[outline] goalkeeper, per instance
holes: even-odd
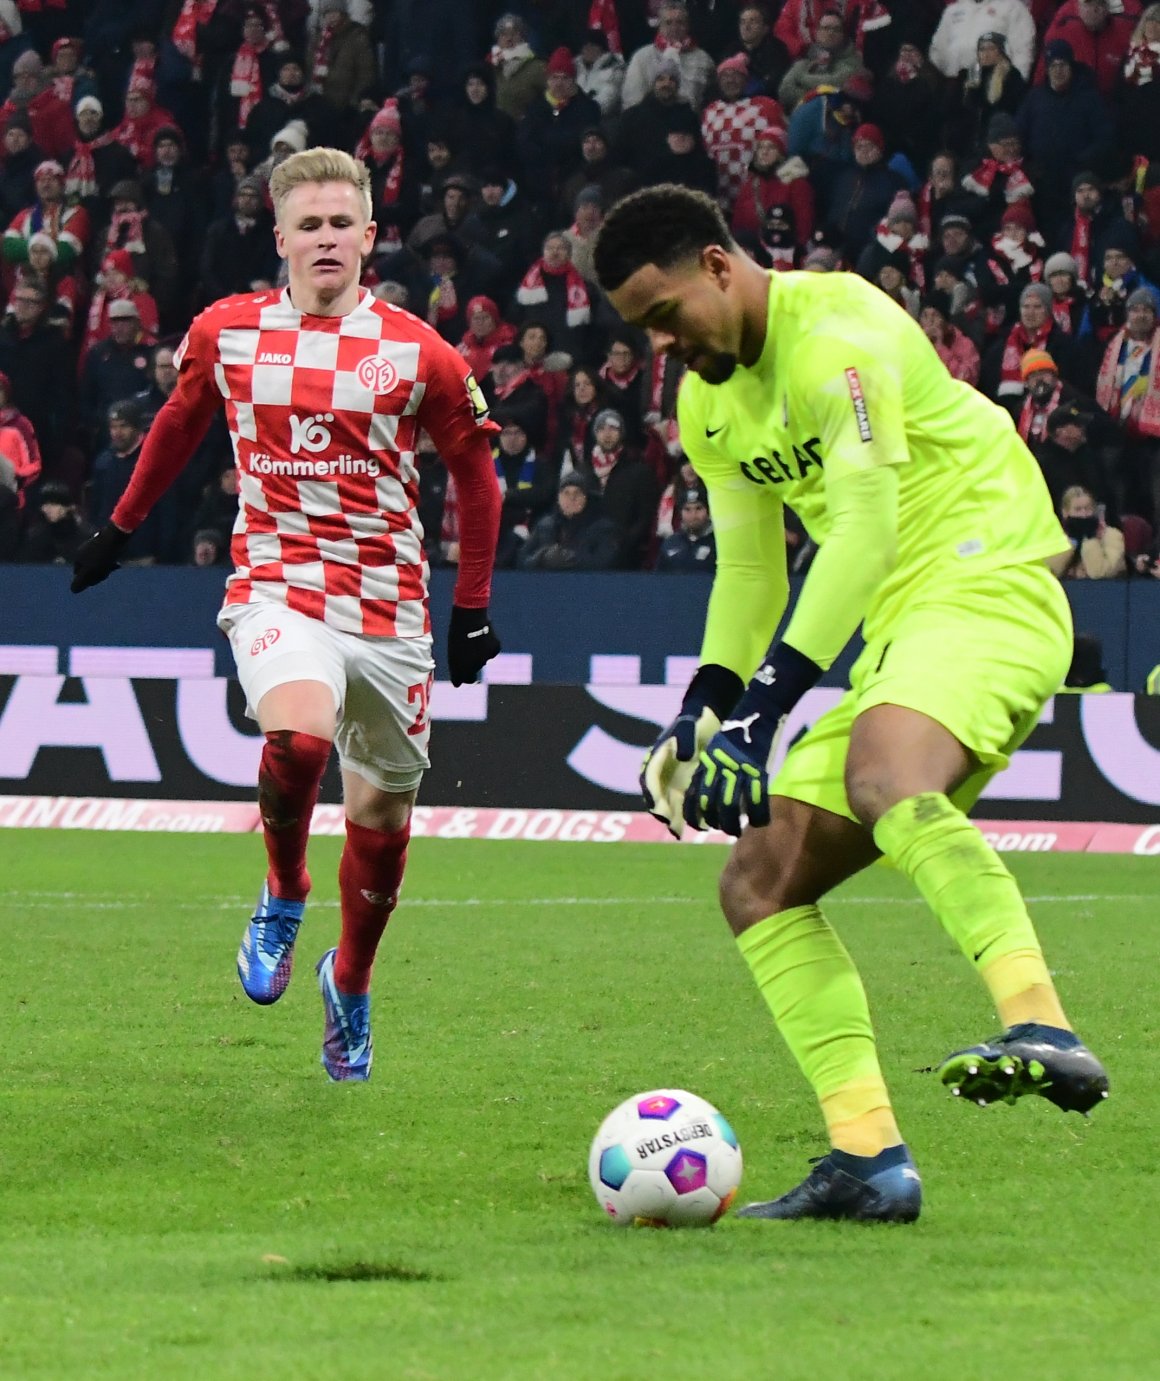
[[[1062,1108],[1086,1112],[1107,1094],[1105,1070],[1070,1028],[1015,880],[964,813],[1029,732],[1067,671],[1073,646],[1069,606],[1044,561],[1068,547],[1038,467],[1003,411],[949,375],[917,324],[876,288],[853,274],[766,273],[737,248],[714,201],[681,187],[661,184],[621,200],[604,222],[595,250],[596,275],[623,319],[648,331],[653,347],[687,364],[678,411],[683,449],[708,487],[719,554],[700,660],[679,716],[651,749],[642,779],[647,805],[673,828],[716,826],[739,838],[720,880],[722,908],[779,1028],[820,1101],[832,1148],[803,1182],[780,1199],[741,1210],[751,1217],[911,1221],[921,1210],[921,1184],[882,1080],[864,989],[849,955],[818,907],[827,892],[884,855],[909,878],[977,970],[997,1009],[1005,1033],[947,1057],[940,1075],[953,1092],[979,1104],[1040,1093]],[[862,625],[865,645],[844,698],[793,746],[772,783],[767,775],[785,718]],[[774,640],[788,598],[783,517],[789,503],[820,548],[784,634]]]

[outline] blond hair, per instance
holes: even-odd
[[[1130,46],[1137,46],[1144,43],[1144,26],[1146,21],[1160,19],[1160,4],[1155,3],[1147,6],[1141,14],[1130,39]]]
[[[316,147],[291,155],[275,168],[270,179],[270,189],[276,216],[280,219],[282,206],[290,192],[297,186],[330,182],[347,182],[358,190],[367,219],[372,217],[371,181],[369,167],[343,150],[327,147]]]
[[[1094,505],[1095,500],[1094,496],[1088,488],[1081,484],[1076,484],[1066,488],[1061,497],[1060,508],[1063,514],[1075,503],[1085,498],[1090,499]]]

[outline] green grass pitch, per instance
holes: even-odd
[[[318,1063],[322,1016],[311,965],[337,935],[336,839],[311,842],[316,887],[290,992],[270,1010],[246,1002],[233,972],[234,954],[261,872],[256,838],[0,832],[3,1140],[0,1176],[0,1375],[7,1381],[346,1377],[585,1381],[669,1377],[1021,1380],[1160,1377],[1160,1315],[1155,1298],[1160,1100],[1157,1090],[1157,860],[1048,855],[1014,860],[1071,1015],[1109,1066],[1113,1095],[1088,1123],[1038,1100],[983,1110],[957,1104],[922,1067],[996,1027],[983,991],[950,942],[898,875],[878,867],[847,885],[828,909],[865,975],[899,1116],[925,1178],[925,1215],[914,1228],[725,1221],[709,1232],[624,1231],[605,1222],[586,1183],[586,1150],[600,1118],[625,1095],[655,1085],[685,1086],[715,1102],[735,1125],[746,1160],[742,1201],[787,1190],[823,1148],[818,1114],[715,910],[720,849],[416,841],[404,899],[381,952],[374,993],[376,1072],[369,1086],[330,1086]]]

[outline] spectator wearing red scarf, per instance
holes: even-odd
[[[1065,373],[1070,374],[1076,355],[1067,337],[1056,324],[1051,313],[1052,290],[1043,283],[1031,283],[1023,289],[1019,302],[1019,317],[1006,334],[987,351],[980,377],[980,388],[988,396],[1007,407],[1014,417],[1018,416],[1027,387],[1021,363],[1028,351],[1046,351]]]
[[[135,276],[133,259],[128,250],[109,251],[104,257],[91,304],[77,367],[82,370],[87,354],[96,343],[110,335],[110,313],[114,303],[131,303],[143,333],[143,340],[150,344],[156,342],[158,326],[158,312],[156,303],[143,281]]]
[[[371,173],[372,217],[378,226],[377,253],[398,250],[419,219],[420,211],[420,178],[403,144],[401,119],[397,103],[391,98],[375,114],[355,150],[355,155],[367,165]]]
[[[156,132],[166,126],[179,127],[174,116],[154,103],[155,91],[153,83],[146,79],[137,79],[129,87],[126,95],[124,119],[112,132],[112,137],[129,151],[142,169],[149,170],[153,165]]]
[[[501,346],[511,344],[516,338],[515,328],[503,320],[497,304],[492,298],[482,294],[469,299],[466,309],[468,328],[458,345],[459,352],[468,362],[477,379],[482,379],[490,372],[495,351]]]
[[[1123,130],[1131,132],[1132,148],[1154,162],[1160,158],[1160,4],[1152,3],[1144,10],[1132,35],[1130,46],[1123,65],[1123,82],[1120,96],[1123,114]]]
[[[545,238],[541,257],[535,261],[525,274],[517,290],[516,297],[525,317],[534,317],[545,325],[556,347],[578,359],[586,357],[592,309],[592,301],[588,285],[571,262],[571,244],[563,232],[553,232]]]
[[[715,65],[712,57],[697,45],[691,35],[688,10],[685,0],[662,0],[658,13],[657,32],[654,41],[636,50],[629,61],[622,90],[622,109],[626,110],[642,101],[653,89],[658,71],[665,58],[670,56],[679,64],[680,96],[696,110],[701,110],[714,77]]]

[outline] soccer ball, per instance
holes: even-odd
[[[742,1157],[737,1138],[726,1119],[707,1101],[683,1090],[663,1089],[636,1094],[615,1108],[600,1126],[589,1152],[589,1178],[599,1205],[619,1225],[680,1226],[708,1226],[725,1213],[734,1199],[742,1174]]]

